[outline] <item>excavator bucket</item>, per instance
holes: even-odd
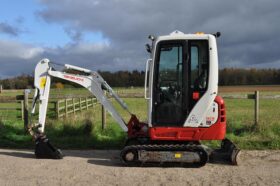
[[[228,163],[234,165],[238,165],[239,162],[240,150],[237,146],[228,139],[224,139],[221,143],[221,147],[220,149],[216,149],[209,153],[209,161],[213,163]]]
[[[61,151],[53,146],[50,142],[49,140],[43,132],[41,132],[39,128],[41,128],[41,124],[36,124],[38,125],[30,125],[28,128],[28,130],[30,134],[33,138],[35,142],[35,154],[36,158],[45,159],[62,159],[63,157],[63,155]]]
[[[48,138],[44,135],[41,135],[35,140],[36,144],[35,149],[35,154],[36,158],[45,159],[62,159],[63,157],[63,155],[61,151],[53,146],[50,142]]]

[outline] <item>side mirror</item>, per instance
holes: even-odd
[[[217,38],[218,38],[222,35],[221,34],[220,32],[215,32],[217,33],[211,34],[213,35]]]
[[[146,47],[146,51],[149,53],[151,53],[151,46],[148,44],[146,44],[145,47]]]

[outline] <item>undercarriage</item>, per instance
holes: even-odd
[[[203,166],[208,162],[215,163],[220,162],[233,165],[237,165],[238,161],[237,161],[240,150],[228,139],[224,139],[221,143],[221,147],[218,149],[212,149],[204,145],[202,145],[198,142],[193,142],[169,143],[171,142],[150,143],[134,145],[128,145],[123,148],[120,155],[121,160],[125,165],[132,166],[136,166],[148,164],[172,165],[187,166],[192,166],[199,167]]]

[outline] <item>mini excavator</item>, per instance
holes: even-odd
[[[207,34],[200,32],[193,34],[185,34],[179,31],[175,31],[170,34],[157,37],[150,35],[151,44],[146,44],[146,49],[150,56],[146,63],[145,86],[145,98],[148,104],[147,121],[143,122],[130,112],[127,106],[123,101],[106,82],[98,72],[67,64],[62,65],[69,71],[61,71],[55,70],[53,62],[48,59],[42,59],[37,65],[35,69],[34,81],[35,91],[32,107],[32,113],[35,113],[36,102],[39,102],[39,116],[38,123],[30,125],[29,131],[36,141],[35,154],[37,158],[49,158],[58,159],[62,158],[62,152],[58,149],[51,145],[45,133],[45,124],[51,81],[52,77],[69,81],[80,85],[89,90],[112,116],[119,125],[127,134],[127,139],[125,145],[120,154],[121,161],[126,165],[141,165],[147,163],[161,164],[166,163],[185,165],[203,166],[209,161],[221,159],[237,166],[237,160],[240,150],[230,140],[225,138],[226,130],[226,110],[224,100],[218,94],[218,56],[216,40],[221,33]],[[126,122],[108,99],[108,94],[116,100],[119,105],[131,115],[130,121]],[[218,149],[212,149],[202,144],[202,140],[220,140],[222,146]],[[80,74],[68,72],[72,70],[80,72]]]

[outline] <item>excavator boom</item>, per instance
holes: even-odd
[[[116,99],[118,103],[122,106],[122,108],[130,113],[125,103],[118,96],[106,82],[101,76],[101,75],[96,72],[86,69],[68,64],[64,65],[67,69],[71,69],[82,72],[88,73],[90,75],[82,75],[72,74],[54,70],[51,66],[51,62],[47,59],[42,59],[37,65],[35,69],[35,83],[34,81],[35,88],[35,92],[33,100],[32,109],[32,113],[34,113],[37,100],[39,100],[39,123],[40,127],[39,128],[40,132],[44,132],[48,101],[49,97],[50,87],[51,81],[51,77],[54,77],[66,80],[80,85],[84,87],[90,91],[105,108],[117,122],[124,131],[128,131],[126,124],[123,119],[115,109],[110,101],[105,94],[104,91],[108,91],[109,94]]]
[[[32,104],[32,109],[31,113],[34,114],[35,113],[36,103],[39,102],[39,116],[37,124],[32,124],[29,129],[30,134],[35,138],[36,143],[35,154],[37,158],[56,158],[54,159],[62,158],[62,154],[61,151],[52,146],[44,133],[49,96],[50,93],[51,77],[54,77],[66,80],[80,85],[84,87],[90,91],[104,107],[111,115],[125,132],[128,130],[126,123],[114,107],[111,102],[106,96],[105,91],[107,91],[121,106],[125,110],[131,114],[126,105],[122,100],[113,90],[106,82],[99,73],[90,70],[75,66],[66,64],[63,66],[67,69],[70,69],[78,71],[83,73],[87,75],[80,75],[68,73],[63,72],[55,70],[51,65],[52,64],[49,59],[41,59],[36,66],[35,70],[34,81],[35,91]]]

